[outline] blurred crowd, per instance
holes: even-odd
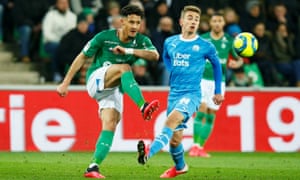
[[[41,75],[46,81],[57,83],[61,81],[72,61],[91,37],[102,30],[120,27],[120,9],[129,3],[138,5],[144,10],[145,14],[140,32],[149,36],[160,53],[162,53],[164,39],[180,31],[179,22],[180,12],[183,6],[190,4],[196,5],[201,8],[202,12],[199,34],[209,32],[209,16],[216,12],[223,12],[226,22],[225,31],[233,37],[243,31],[252,32],[257,37],[259,44],[259,49],[253,57],[244,59],[244,67],[237,69],[228,69],[226,85],[231,86],[281,86],[300,87],[300,0],[173,0],[46,0],[0,0],[0,44],[6,44],[14,43],[18,45],[18,61],[28,63],[34,63],[38,64],[37,68]],[[157,62],[149,62],[139,59],[132,68],[137,80],[140,85],[168,85],[168,74],[161,59]],[[87,62],[75,79],[73,84],[85,84],[85,72],[91,62]]]

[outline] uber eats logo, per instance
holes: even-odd
[[[176,53],[175,56],[173,64],[173,66],[181,66],[188,67],[189,65],[189,61],[188,61],[191,55],[189,54]]]

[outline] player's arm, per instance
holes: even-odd
[[[66,96],[68,92],[68,87],[70,84],[72,80],[75,75],[83,65],[86,61],[89,58],[86,56],[81,52],[75,59],[71,65],[63,81],[57,88],[57,92],[58,92],[60,96]]]
[[[158,54],[157,50],[151,50],[137,49],[133,49],[133,55],[140,58],[152,61],[158,61],[159,57],[159,52]]]
[[[113,53],[118,54],[129,55],[133,55],[139,58],[140,58],[151,61],[158,61],[159,59],[159,54],[155,47],[152,43],[150,39],[147,37],[143,37],[145,38],[140,39],[142,43],[141,44],[143,45],[137,48],[126,48],[119,46],[117,46],[112,49]]]
[[[75,75],[83,65],[86,61],[88,59],[94,56],[97,51],[102,45],[103,40],[100,38],[102,37],[101,33],[99,33],[85,45],[82,51],[83,52],[80,52],[74,60],[69,69],[62,83],[57,87],[57,91],[60,96],[66,96],[68,92],[68,86],[70,85],[71,81]]]
[[[171,69],[171,59],[168,53],[168,48],[167,50],[168,45],[168,41],[167,40],[164,42],[163,51],[163,61],[167,70],[170,71]]]
[[[207,59],[211,62],[213,69],[214,73],[215,85],[215,96],[213,98],[214,103],[218,105],[221,104],[224,99],[224,97],[222,95],[221,91],[222,73],[222,69],[220,61],[215,48],[212,44],[209,51]]]
[[[233,60],[230,60],[228,64],[228,67],[235,69],[240,68],[243,64],[244,60],[243,62],[243,59],[240,57],[237,58]]]
[[[151,61],[157,61],[159,58],[159,52],[158,54],[157,50],[140,49],[130,48],[125,48],[121,46],[117,45],[117,46],[111,49],[111,50],[114,54],[129,55],[133,55],[139,58],[140,58]]]

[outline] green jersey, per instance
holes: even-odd
[[[226,32],[223,37],[217,40],[214,40],[211,36],[210,32],[208,32],[202,35],[201,36],[201,37],[213,43],[217,51],[220,62],[222,66],[222,81],[225,81],[226,73],[226,68],[229,55],[230,53],[234,58],[238,57],[238,56],[234,50],[233,47],[233,38],[229,35]],[[208,60],[206,61],[205,70],[203,75],[203,79],[212,80],[214,80],[214,77],[212,65]]]
[[[86,76],[86,80],[88,80],[89,76],[97,69],[101,67],[106,66],[113,64],[127,64],[131,65],[139,58],[132,55],[117,55],[112,52],[111,49],[118,45],[119,45],[125,48],[145,49],[150,50],[156,50],[155,46],[154,46],[149,38],[143,35],[138,33],[135,38],[133,38],[130,42],[124,43],[120,41],[117,35],[117,30],[105,30],[95,35],[85,46],[82,51],[85,56],[89,57],[93,57],[93,61],[87,72]]]

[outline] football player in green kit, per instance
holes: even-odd
[[[211,133],[212,132],[216,115],[216,111],[220,108],[220,105],[216,105],[213,101],[212,98],[214,94],[214,82],[213,69],[211,63],[208,61],[206,61],[205,69],[202,80],[201,79],[202,95],[201,104],[194,120],[194,133],[193,137],[194,139],[194,143],[189,151],[189,155],[193,157],[210,157],[210,155],[204,150],[204,146]],[[226,68],[228,59],[230,53],[237,61],[229,61],[228,66],[232,68],[236,68],[240,67],[243,63],[243,59],[238,56],[232,47],[233,39],[229,34],[225,33],[223,29],[225,25],[225,21],[223,15],[219,13],[216,13],[211,16],[209,23],[210,23],[211,31],[200,36],[213,43],[216,48],[219,57],[221,62],[223,75],[222,76],[222,86],[221,88],[223,96],[225,93],[225,86]]]
[[[99,167],[109,152],[117,125],[121,118],[121,114],[123,109],[123,93],[127,93],[140,109],[145,120],[150,120],[152,113],[158,109],[159,103],[157,99],[151,102],[146,102],[136,81],[131,70],[131,66],[136,60],[140,58],[152,61],[156,61],[160,58],[156,49],[151,42],[148,37],[138,33],[144,13],[139,7],[132,5],[127,5],[121,9],[121,17],[122,28],[115,30],[105,30],[97,34],[87,43],[83,49],[75,59],[71,66],[62,83],[57,87],[57,91],[60,96],[66,96],[68,92],[68,87],[72,79],[76,73],[83,65],[88,58],[93,58],[93,61],[86,74],[88,94],[98,102],[99,108],[99,116],[102,122],[102,130],[97,141],[95,150],[92,161],[83,175],[88,178],[106,178],[99,172]]]

